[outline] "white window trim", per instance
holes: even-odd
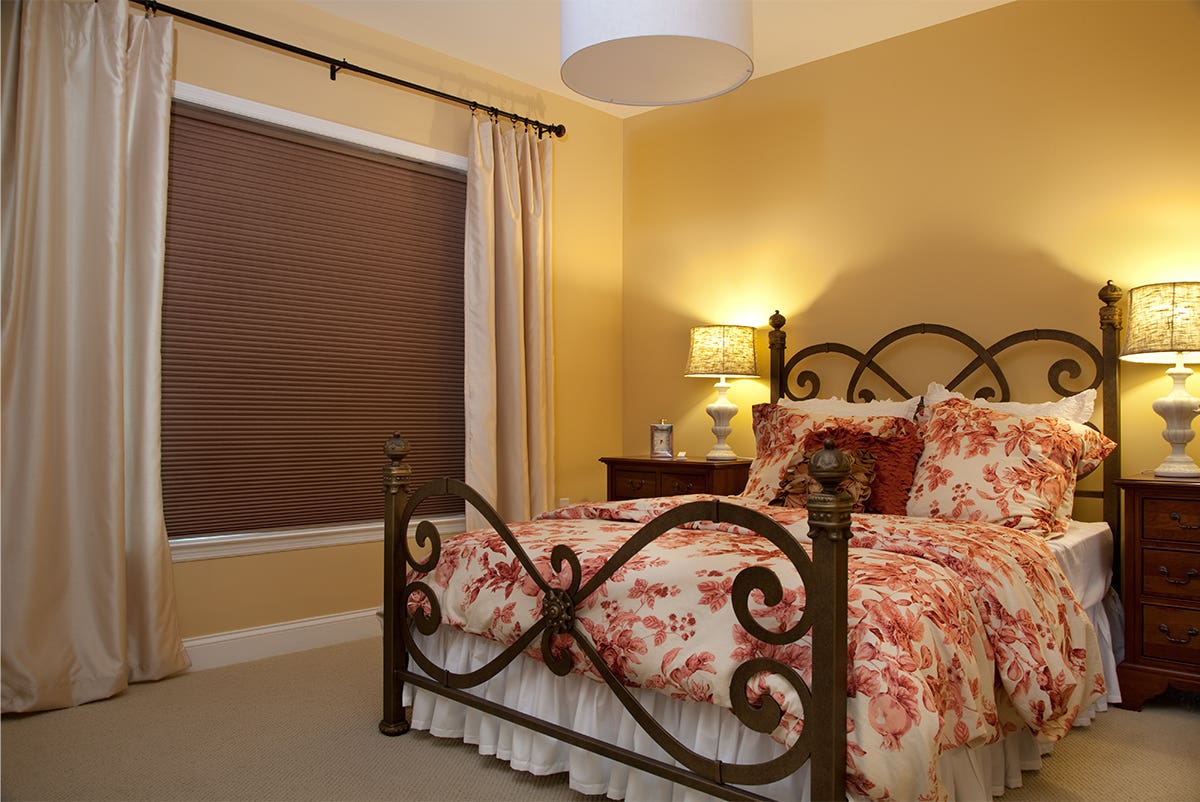
[[[178,538],[168,540],[173,563],[332,546],[338,546],[383,541],[383,521],[338,526]],[[435,525],[442,536],[465,532],[465,516],[447,516],[424,519]],[[419,521],[413,521],[408,528],[409,539],[415,537]]]
[[[467,159],[465,155],[454,154],[426,146],[234,96],[175,80],[173,91],[174,98],[228,113],[286,127],[318,136],[350,143],[358,146],[456,170],[465,174],[467,170]]]
[[[172,94],[176,99],[214,109],[391,154],[460,171],[467,172],[467,158],[463,156],[245,99],[175,80]],[[173,562],[180,562],[383,541],[383,525],[382,521],[364,524],[170,539],[169,546]],[[429,518],[443,535],[465,531],[465,516]],[[415,535],[416,523],[409,527],[409,538]]]

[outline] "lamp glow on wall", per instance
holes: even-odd
[[[753,72],[752,49],[752,14],[749,0],[561,0],[560,73],[565,84],[575,92],[594,99],[618,104],[658,106],[700,101],[731,91],[747,81]]]
[[[714,422],[712,431],[716,437],[716,443],[706,458],[713,461],[737,459],[736,455],[727,444],[726,440],[731,431],[730,422],[739,408],[727,398],[728,377],[757,377],[754,328],[749,326],[727,325],[710,325],[691,328],[690,346],[685,377],[715,377],[719,398],[705,409]]]
[[[1153,403],[1153,410],[1163,417],[1167,425],[1162,437],[1171,445],[1171,453],[1154,472],[1159,477],[1200,477],[1200,466],[1185,453],[1185,447],[1195,436],[1190,426],[1200,404],[1200,400],[1190,395],[1186,388],[1186,379],[1194,373],[1184,363],[1200,364],[1200,282],[1179,282],[1147,285],[1132,289],[1129,294],[1129,313],[1126,328],[1126,340],[1120,358],[1129,361],[1174,365],[1165,372],[1174,382],[1171,393]]]

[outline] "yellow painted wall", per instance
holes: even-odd
[[[938,322],[963,328],[988,344],[1021,327],[1059,327],[1082,332],[1097,331],[1097,290],[1110,278],[1123,287],[1200,277],[1200,3],[1023,0],[750,82],[730,95],[699,104],[658,110],[625,121],[624,448],[628,453],[646,453],[649,425],[664,417],[676,423],[675,447],[702,456],[714,441],[704,406],[716,397],[710,380],[683,378],[689,326],[720,321],[760,326],[760,368],[766,376],[766,319],[777,307],[790,319],[786,328],[792,347],[839,339],[866,348],[887,332],[910,323]],[[1171,387],[1160,366],[1123,365],[1123,462],[1126,473],[1153,468],[1168,451],[1150,401]],[[730,397],[740,408],[729,443],[740,455],[753,455],[749,407],[769,396],[766,379],[733,381]],[[844,393],[844,385],[822,388],[824,395]],[[1188,452],[1200,460],[1200,444],[1193,442]]]
[[[301,3],[288,1],[247,3],[216,0],[179,0],[177,7],[312,50],[533,118],[566,125],[569,133],[556,146],[553,259],[555,279],[557,497],[603,498],[605,475],[596,457],[620,448],[620,422],[607,398],[621,395],[621,187],[622,127],[619,119],[569,100],[328,15]],[[327,67],[178,20],[175,77],[184,82],[465,156],[469,110],[347,72],[330,82]],[[188,637],[370,607],[381,600],[381,545],[372,544],[178,563],[174,571],[184,637]],[[605,397],[593,391],[603,376]]]

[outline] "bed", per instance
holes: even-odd
[[[473,489],[453,479],[434,480],[411,492],[406,442],[397,435],[385,446],[384,714],[379,730],[393,736],[414,727],[475,744],[520,769],[542,774],[567,771],[575,791],[624,799],[759,798],[986,799],[1014,785],[1065,732],[1116,701],[1113,574],[1119,413],[1115,377],[1121,291],[1110,283],[1100,291],[1101,344],[1060,329],[1023,330],[987,347],[961,331],[929,323],[899,329],[863,351],[831,342],[788,353],[782,315],[770,318],[771,402],[753,409],[757,453],[746,490],[738,497],[688,496],[576,505],[548,512],[534,522],[505,523]],[[913,393],[881,364],[883,351],[929,335],[967,348],[967,365],[943,383],[929,382]],[[1015,403],[1001,361],[1029,345],[1058,348],[1045,377],[1058,400],[1029,406]],[[459,495],[486,516],[490,529],[444,537],[427,521],[407,537],[422,500],[441,494]],[[810,360],[833,355],[850,361],[843,401],[825,398]],[[1075,498],[1099,498],[1104,521],[1090,524],[1072,520]],[[1103,431],[1089,423],[1100,391]],[[902,402],[879,401],[872,385]]]

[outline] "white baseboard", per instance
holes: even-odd
[[[192,661],[191,671],[203,670],[357,640],[382,635],[376,608],[365,609],[185,639],[183,643]]]

